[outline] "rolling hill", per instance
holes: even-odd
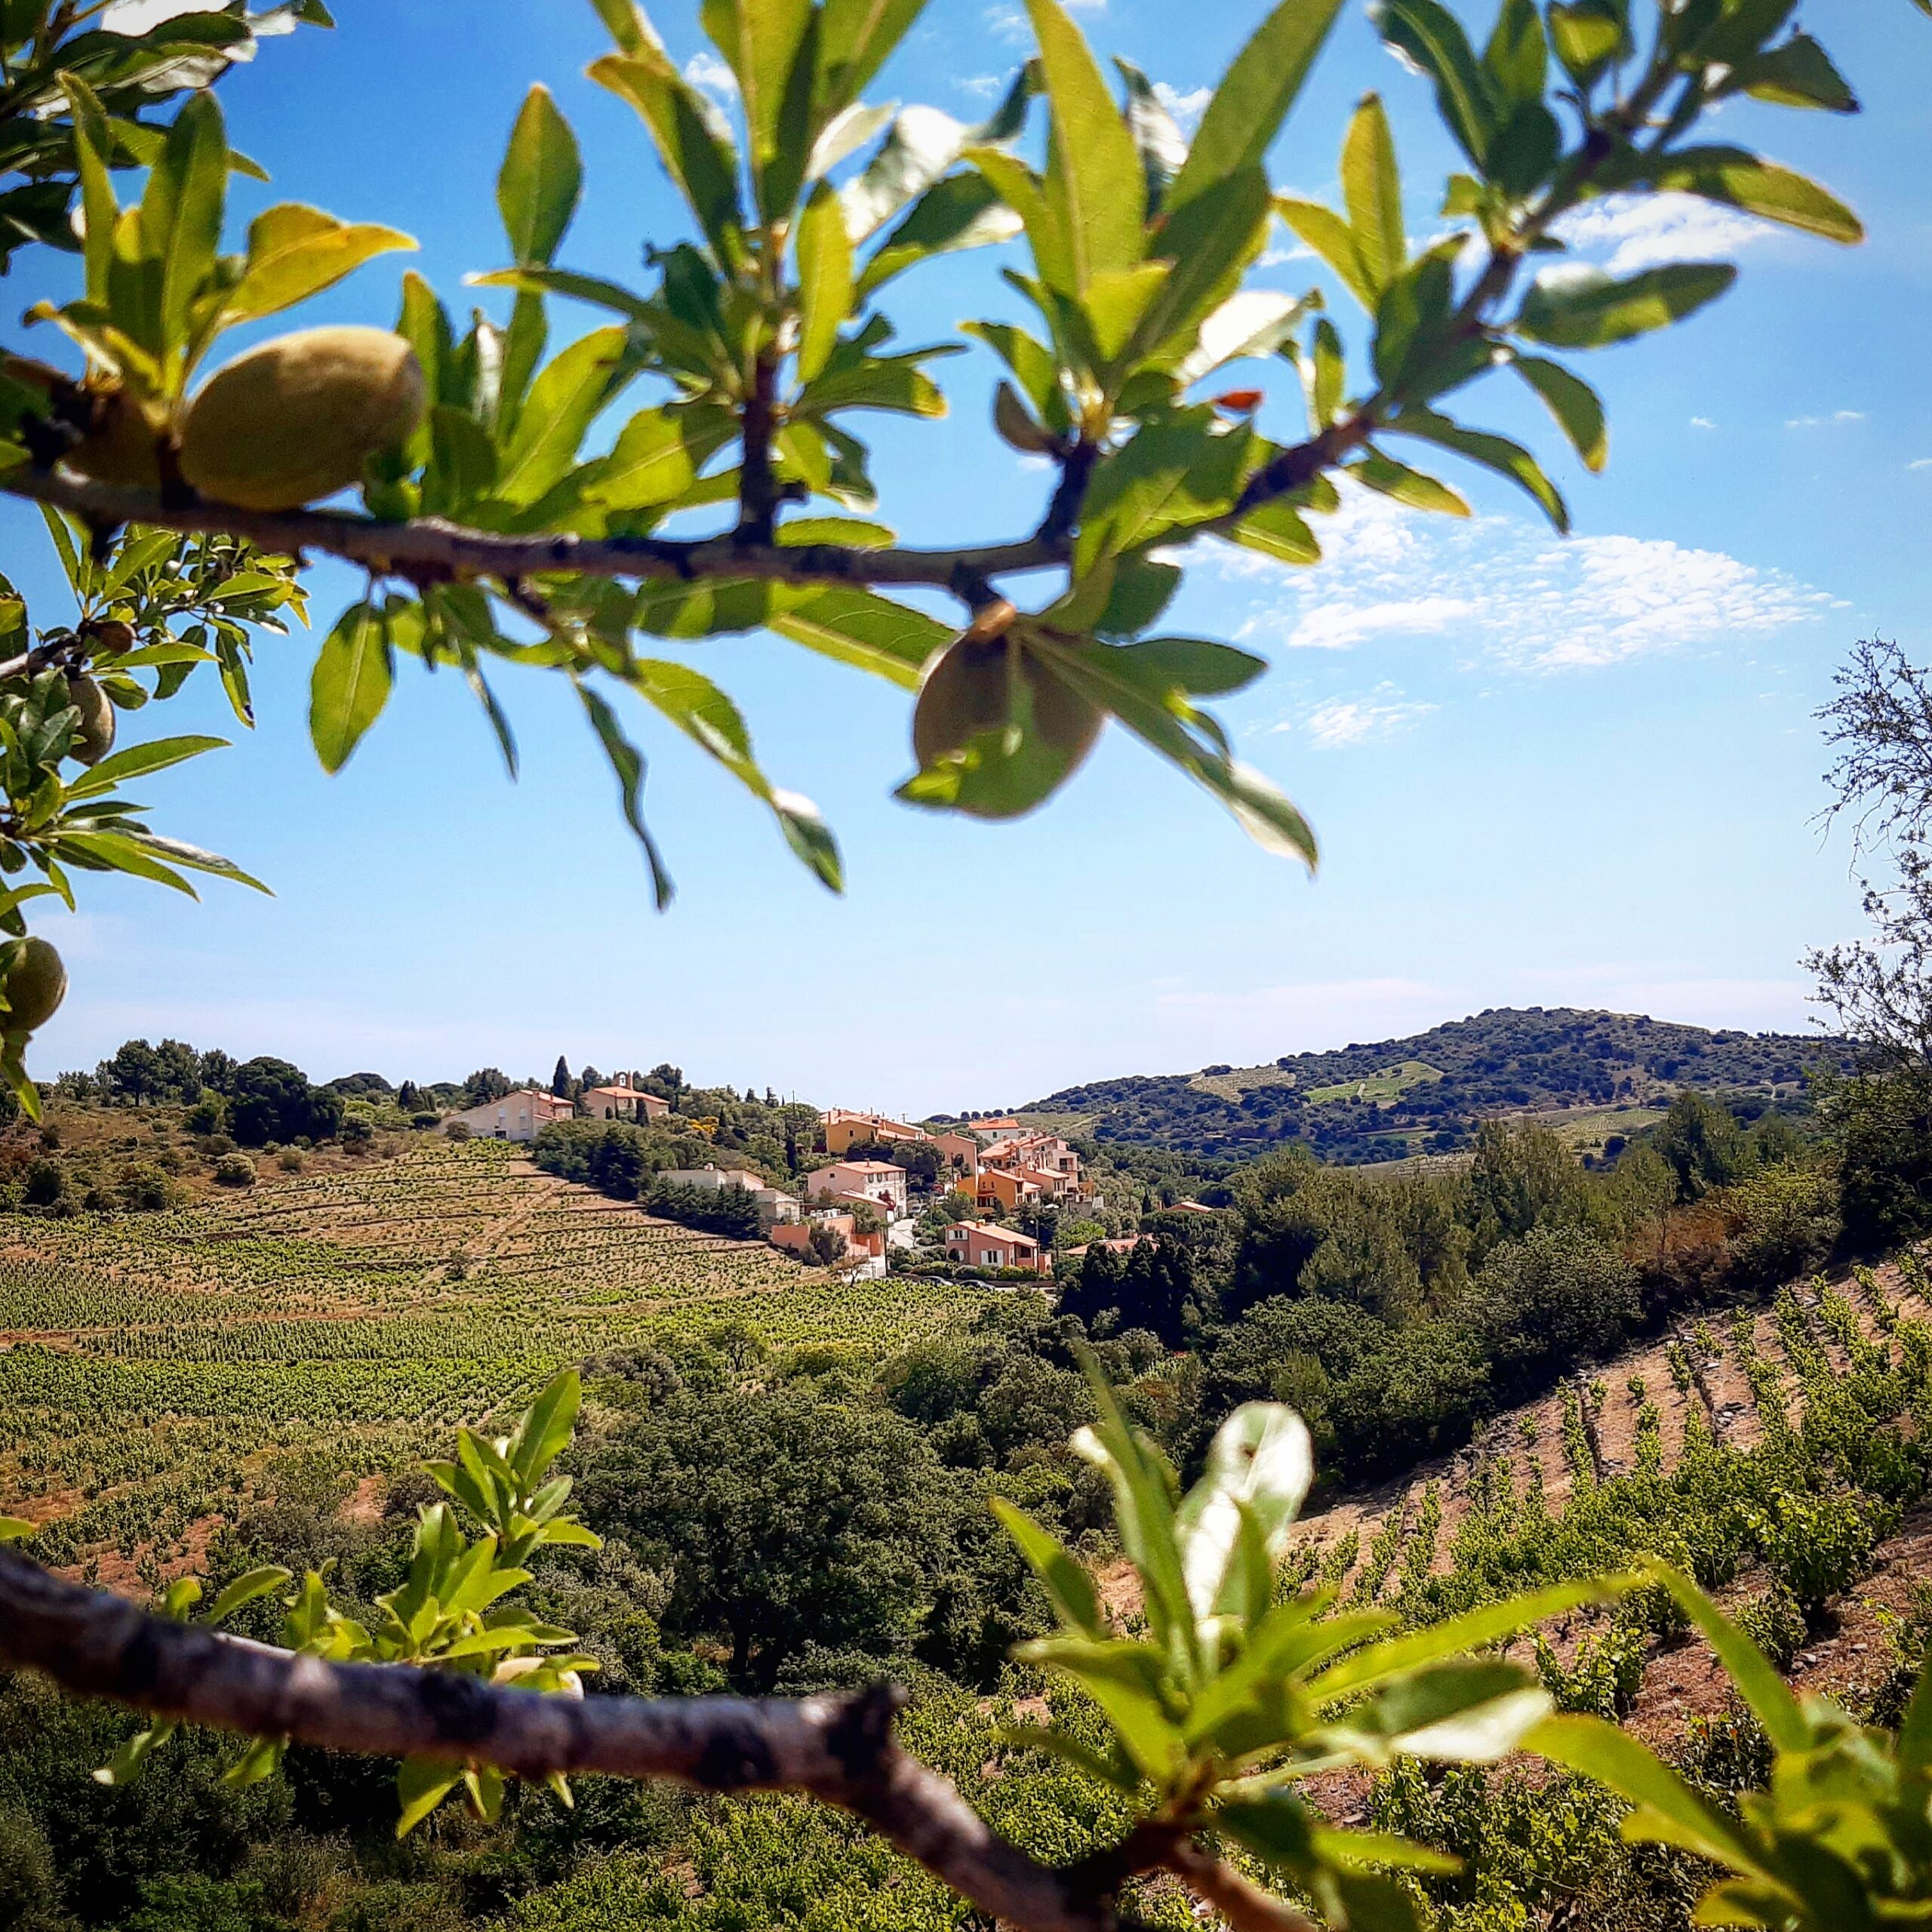
[[[1817,1036],[1718,1031],[1604,1011],[1496,1008],[1406,1038],[1291,1056],[1257,1067],[1208,1066],[1193,1074],[1129,1076],[1069,1088],[1032,1102],[1017,1112],[1108,1143],[1153,1146],[1200,1158],[1241,1158],[1298,1140],[1327,1160],[1358,1163],[1452,1152],[1467,1144],[1483,1118],[1531,1112],[1552,1114],[1585,1146],[1647,1124],[1680,1088],[1696,1087],[1768,1106],[1804,1108],[1807,1068],[1844,1064],[1844,1043]]]

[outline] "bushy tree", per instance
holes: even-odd
[[[242,1146],[259,1147],[272,1142],[333,1138],[342,1121],[343,1103],[339,1094],[312,1085],[302,1070],[286,1060],[263,1055],[239,1065],[232,1076],[229,1131]]]

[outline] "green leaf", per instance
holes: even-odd
[[[1188,697],[1225,695],[1245,688],[1266,672],[1267,661],[1231,645],[1211,641],[1177,636],[1139,639],[1121,647],[1150,679],[1161,679]]]
[[[1519,1666],[1493,1659],[1465,1657],[1442,1660],[1401,1675],[1369,1700],[1352,1705],[1328,1734],[1374,1758],[1391,1752],[1444,1761],[1491,1763],[1515,1748],[1524,1732],[1551,1712],[1549,1694]]]
[[[223,857],[174,838],[143,830],[128,835],[148,852],[180,865],[246,885],[267,894],[269,888]]]
[[[1724,293],[1736,279],[1736,267],[1727,264],[1678,264],[1660,266],[1619,280],[1598,269],[1576,266],[1544,273],[1531,287],[1513,328],[1530,340],[1558,348],[1592,348],[1621,342],[1681,320]]]
[[[1504,0],[1484,52],[1482,67],[1503,98],[1520,103],[1542,101],[1547,82],[1548,51],[1542,20],[1533,0]]]
[[[1495,121],[1494,101],[1460,23],[1435,0],[1376,0],[1371,11],[1384,40],[1434,82],[1440,115],[1454,136],[1478,168],[1485,166]]]
[[[222,1589],[202,1620],[209,1625],[218,1625],[242,1605],[268,1594],[291,1580],[292,1573],[280,1565],[268,1565],[253,1569],[232,1580]]]
[[[1204,1620],[1225,1609],[1222,1595],[1235,1553],[1244,1508],[1250,1512],[1270,1559],[1276,1556],[1313,1480],[1312,1453],[1307,1429],[1299,1416],[1283,1404],[1251,1401],[1236,1408],[1220,1426],[1210,1447],[1203,1475],[1183,1499],[1174,1515],[1188,1595],[1197,1620]]]
[[[652,881],[657,909],[661,912],[669,905],[674,888],[641,814],[641,795],[646,768],[641,755],[624,735],[613,710],[599,694],[580,683],[577,688],[581,701],[618,779],[624,817],[642,849]]]
[[[1185,1758],[1181,1734],[1166,1713],[1161,1693],[1165,1673],[1161,1650],[1145,1642],[1058,1637],[1018,1646],[1014,1656],[1058,1671],[1071,1678],[1100,1706],[1137,1767],[1156,1786],[1164,1786]]]
[[[856,100],[904,36],[922,9],[925,0],[825,0],[820,29],[818,52],[821,111],[835,110]]]
[[[1341,0],[1281,0],[1236,56],[1206,109],[1186,159],[1166,197],[1169,211],[1177,211],[1230,177],[1260,165],[1291,108],[1340,8]]]
[[[703,405],[668,405],[641,412],[629,419],[584,492],[586,500],[614,509],[642,509],[678,503],[695,484],[704,465],[736,437],[737,419],[729,410]]]
[[[1432,411],[1414,407],[1403,411],[1389,426],[1392,430],[1419,436],[1465,457],[1515,481],[1542,507],[1558,531],[1567,532],[1569,528],[1568,512],[1562,497],[1528,451],[1507,438],[1465,429]]]
[[[1754,99],[1784,106],[1850,114],[1859,111],[1857,98],[1823,49],[1810,35],[1798,32],[1780,45],[1737,62],[1727,79],[1729,88],[1740,87]]]
[[[187,736],[156,740],[125,748],[103,759],[66,787],[69,799],[76,800],[102,795],[131,779],[177,764],[214,749],[227,748],[229,741],[211,737]]]
[[[1351,122],[1343,149],[1341,175],[1355,252],[1368,286],[1377,294],[1401,272],[1408,257],[1399,175],[1389,124],[1378,94],[1364,95]]]
[[[821,181],[814,191],[799,224],[797,243],[800,290],[800,319],[797,358],[799,380],[808,383],[822,374],[854,301],[853,257],[838,196],[829,183]]]
[[[1477,1609],[1359,1651],[1307,1684],[1311,1701],[1324,1705],[1383,1684],[1426,1665],[1499,1642],[1552,1617],[1604,1598],[1606,1586],[1595,1581],[1557,1585]]]
[[[1258,167],[1239,171],[1165,217],[1155,243],[1157,256],[1170,266],[1166,282],[1150,303],[1135,346],[1141,352],[1154,349],[1180,358],[1194,349],[1205,321],[1235,296],[1241,275],[1261,251],[1268,232],[1270,204],[1266,176]]]
[[[1899,1732],[1897,1749],[1900,1768],[1908,1774],[1923,1780],[1932,1770],[1932,1656],[1922,1663]],[[1932,0],[1927,0],[1928,8],[1932,8]]]
[[[223,302],[223,323],[252,319],[280,312],[333,285],[368,260],[384,252],[416,248],[414,240],[396,230],[374,224],[347,225],[318,209],[297,204],[281,204],[263,211],[251,226],[246,265],[241,281]]]
[[[559,1372],[535,1398],[516,1426],[509,1453],[510,1463],[527,1490],[531,1489],[569,1443],[581,1403],[581,1381],[574,1369]]]
[[[1549,9],[1549,38],[1560,61],[1571,77],[1586,86],[1592,84],[1626,45],[1628,34],[1628,10],[1613,0],[1575,0],[1575,5],[1559,3]]]
[[[1782,1751],[1798,1752],[1809,1749],[1814,1740],[1795,1695],[1755,1644],[1722,1614],[1689,1577],[1659,1558],[1647,1557],[1639,1559],[1638,1569],[1666,1592],[1706,1638],[1774,1746]]]
[[[865,169],[843,189],[841,197],[849,237],[856,245],[934,186],[961,158],[974,131],[953,118],[932,108],[914,106],[897,114],[880,149]]]
[[[366,600],[347,609],[325,639],[312,675],[309,721],[312,740],[325,770],[333,774],[341,768],[386,703],[392,684],[392,654],[383,611]]]
[[[1023,223],[998,197],[990,182],[981,174],[961,174],[946,177],[927,190],[871,255],[857,278],[857,293],[866,297],[892,278],[921,262],[939,255],[1003,242],[1022,232]]]
[[[774,787],[755,761],[742,716],[731,698],[709,679],[690,666],[657,660],[637,660],[625,669],[625,680],[683,732],[771,809],[792,851],[831,891],[842,891],[842,866],[836,845],[814,804],[801,795]]]
[[[1376,451],[1372,451],[1358,462],[1348,466],[1346,472],[1367,487],[1418,510],[1466,517],[1471,515],[1470,506],[1459,494],[1437,480]]]
[[[176,870],[152,857],[140,841],[123,833],[63,831],[55,844],[58,856],[86,869],[122,872],[169,887],[192,899],[198,897],[189,881]]]
[[[1669,1827],[1667,1841],[1689,1848],[1742,1873],[1756,1874],[1761,1869],[1740,1831],[1642,1744],[1604,1719],[1583,1715],[1558,1715],[1546,1719],[1525,1736],[1524,1746],[1549,1761],[1595,1779],[1641,1808],[1626,1823],[1626,1835],[1658,1836],[1660,1825]]]
[[[829,586],[788,589],[777,601],[769,618],[769,628],[778,635],[827,657],[880,676],[906,689],[917,689],[923,666],[953,638],[952,629],[933,617],[857,587]]]
[[[1281,194],[1275,198],[1274,206],[1288,228],[1337,273],[1351,293],[1373,314],[1380,291],[1363,263],[1354,234],[1343,218],[1320,204]]]
[[[1056,1727],[1029,1724],[1000,1727],[995,1731],[995,1740],[1002,1747],[1015,1751],[1037,1751],[1060,1760],[1085,1775],[1131,1796],[1140,1790],[1141,1778],[1130,1761],[1106,1756]]]
[[[500,501],[518,506],[534,504],[569,471],[589,426],[615,393],[627,382],[635,365],[626,330],[611,325],[591,332],[564,349],[537,376],[518,412],[515,429],[503,454],[494,494]]]
[[[995,1495],[989,1500],[992,1512],[1011,1535],[1044,1589],[1063,1624],[1096,1639],[1105,1635],[1106,1624],[1091,1578],[1084,1566],[1057,1539],[1007,1499]]]
[[[1511,365],[1544,401],[1587,469],[1595,473],[1604,468],[1608,453],[1606,422],[1601,401],[1589,386],[1561,365],[1545,359],[1517,356]]]
[[[577,208],[583,174],[574,134],[546,88],[533,85],[518,115],[497,181],[497,202],[515,261],[521,266],[543,266],[549,263]]]
[[[1716,146],[1678,149],[1666,155],[1647,177],[1657,189],[1688,193],[1749,212],[1761,219],[1843,243],[1855,243],[1864,238],[1864,227],[1855,213],[1814,181],[1740,149]]]
[[[743,254],[742,214],[738,197],[737,158],[728,128],[712,105],[672,66],[661,49],[653,46],[641,55],[604,57],[587,69],[591,78],[631,103],[646,123],[666,169],[691,206],[721,264],[731,264]]]
[[[170,131],[162,162],[151,173],[140,211],[143,248],[162,265],[162,340],[149,346],[166,357],[185,348],[192,303],[214,269],[220,239],[227,177],[227,151],[223,118],[211,91],[192,94]]]
[[[1146,182],[1132,136],[1084,37],[1057,0],[1026,0],[1037,38],[1053,120],[1047,175],[1047,192],[1067,242],[1072,279],[1066,293],[1084,294],[1098,276],[1133,269],[1142,262],[1145,248]]]
[[[0,1515],[0,1545],[29,1538],[37,1532],[38,1525],[28,1519],[8,1515]]]
[[[403,1760],[397,1771],[396,1786],[401,1808],[395,1835],[399,1841],[430,1814],[462,1780],[462,1766],[438,1759],[411,1756]]]
[[[1285,500],[1276,499],[1261,504],[1217,533],[1230,541],[1291,566],[1306,567],[1320,562],[1321,555],[1319,543],[1300,512]]]
[[[658,313],[645,298],[601,278],[548,267],[506,269],[475,274],[464,278],[471,286],[508,286],[522,291],[555,294],[616,312],[633,323],[648,327],[656,321]]]
[[[809,106],[816,58],[807,41],[814,20],[813,0],[701,0],[699,13],[701,25],[737,77],[750,146],[750,160],[759,209],[768,222],[786,215],[803,175],[810,142],[802,114]]]

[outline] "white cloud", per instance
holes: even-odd
[[[683,70],[685,78],[694,85],[719,98],[734,98],[739,91],[736,77],[723,60],[709,50],[701,50],[687,62]]]
[[[1204,85],[1183,93],[1166,82],[1155,82],[1152,91],[1181,128],[1190,132],[1194,129],[1212,97],[1212,90]]]
[[[964,92],[980,99],[990,99],[1001,92],[1006,83],[998,76],[990,73],[958,78],[957,85]]]
[[[1238,631],[1241,638],[1294,648],[1348,649],[1375,638],[1452,636],[1471,654],[1516,669],[1549,670],[1601,666],[1743,635],[1764,634],[1814,618],[1832,605],[1832,598],[1774,570],[1758,569],[1724,554],[1663,540],[1611,535],[1557,539],[1525,519],[1504,516],[1457,520],[1420,515],[1352,488],[1337,517],[1317,520],[1325,560],[1313,571],[1291,572],[1243,556],[1223,574],[1269,586]]]
[[[1865,412],[1848,409],[1840,409],[1829,414],[1807,415],[1786,420],[1785,426],[1789,429],[1805,429],[1841,425],[1862,422],[1867,420]]]
[[[1582,256],[1604,257],[1602,265],[1612,274],[1625,275],[1667,263],[1725,258],[1773,232],[1769,225],[1746,214],[1685,194],[1667,192],[1642,197],[1611,195],[1584,205],[1557,224],[1558,235]]]
[[[997,3],[987,8],[983,17],[987,26],[997,39],[1011,45],[1029,45],[1032,36],[1024,14],[1015,5]]]
[[[1932,457],[1924,457],[1912,460],[1907,464],[1908,469],[1915,471],[1932,468]]]
[[[1317,750],[1340,749],[1391,739],[1439,708],[1433,703],[1407,700],[1395,686],[1385,682],[1364,698],[1330,700],[1312,707],[1297,724],[1292,721],[1276,728],[1278,731],[1303,730]]]
[[[1712,420],[1700,415],[1694,415],[1690,419],[1690,426],[1705,430],[1715,430],[1718,426]]]

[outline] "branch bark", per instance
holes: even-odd
[[[780,1789],[804,1792],[855,1814],[974,1906],[1024,1932],[1115,1932],[1112,1899],[1076,1872],[1048,1867],[991,1831],[952,1784],[903,1750],[892,1733],[900,1697],[888,1687],[801,1700],[576,1699],[494,1687],[475,1677],[407,1666],[334,1664],[155,1617],[128,1601],[60,1580],[20,1556],[0,1550],[0,1663],[37,1669],[72,1692],[124,1703],[152,1715],[257,1737],[282,1737],[340,1752],[385,1757],[423,1755],[498,1767],[528,1778],[556,1772],[667,1778],[718,1792]]]

